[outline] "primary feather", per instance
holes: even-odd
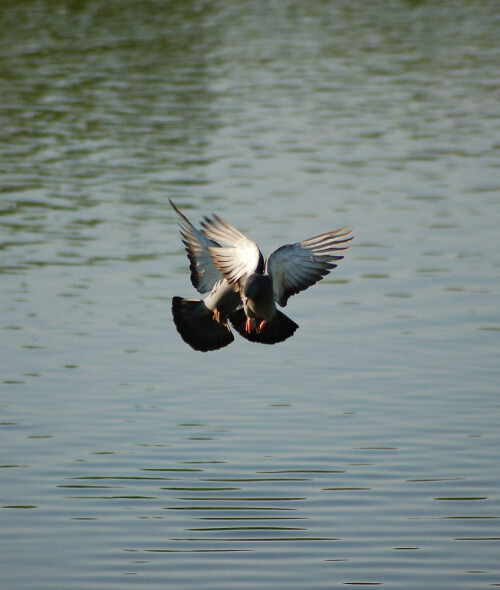
[[[191,282],[198,292],[203,294],[211,291],[215,284],[222,278],[211,257],[208,251],[208,247],[217,247],[219,244],[205,235],[192,224],[175,205],[171,199],[168,199],[171,205],[180,218],[179,225],[181,236],[190,262]]]
[[[282,246],[273,252],[266,261],[266,271],[272,278],[274,296],[276,301],[282,306],[286,306],[289,297],[306,289],[319,281],[338,265],[334,263],[344,257],[340,253],[350,248],[348,244],[353,238],[350,228],[345,227],[294,244]]]

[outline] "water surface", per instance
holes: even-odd
[[[206,3],[102,2],[65,3],[39,0],[6,4],[2,11],[0,258],[0,385],[1,569],[4,585],[12,590],[74,588],[335,588],[371,585],[392,588],[475,589],[500,586],[499,410],[499,212],[498,9],[495,2],[305,2]],[[290,341],[268,348],[239,339],[218,353],[197,354],[181,341],[170,319],[171,296],[195,296],[169,196],[195,221],[215,211],[257,240],[266,254],[278,246],[348,224],[354,227],[357,239],[339,267],[317,287],[291,299],[286,311],[301,327]]]

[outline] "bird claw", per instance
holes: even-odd
[[[255,327],[256,334],[260,334],[263,330],[267,322],[263,321],[262,321],[258,324],[256,324],[255,320],[251,319],[252,318],[247,318],[245,325],[245,330],[249,335]]]
[[[214,319],[219,323],[221,323],[221,312],[216,308],[215,307],[213,311]]]

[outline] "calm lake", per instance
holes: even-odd
[[[498,2],[391,0],[205,2],[27,0],[2,3],[0,49],[0,579],[7,590],[318,589],[373,586],[403,590],[472,590],[500,586],[500,59]],[[256,345],[237,336],[229,347],[207,354],[192,351],[178,336],[170,314],[172,296],[196,297],[189,279],[189,267],[169,198],[195,223],[214,211],[258,242],[265,255],[280,246],[350,224],[356,239],[337,269],[316,286],[290,300],[285,312],[301,326],[292,339],[274,346]]]

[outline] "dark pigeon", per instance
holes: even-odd
[[[219,247],[218,243],[207,237],[199,230],[192,225],[170,199],[171,205],[180,218],[179,224],[180,230],[190,263],[191,281],[194,287],[202,294],[208,293],[204,300],[198,299],[188,299],[174,296],[172,300],[172,312],[175,325],[183,340],[194,349],[204,352],[219,349],[231,343],[234,339],[228,321],[229,315],[242,305],[240,296],[235,290],[221,275],[215,266],[208,252],[208,247]]]

